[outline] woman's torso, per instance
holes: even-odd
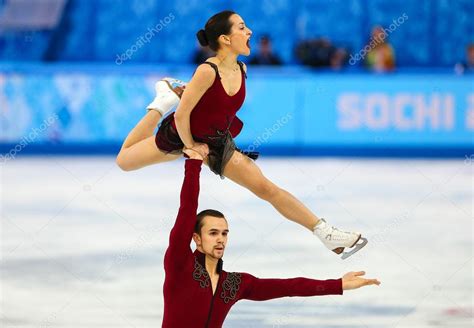
[[[213,137],[218,137],[229,129],[235,117],[237,112],[241,107],[245,99],[246,92],[245,83],[246,74],[243,68],[243,64],[239,63],[240,69],[240,73],[234,77],[230,77],[233,81],[227,81],[226,85],[238,85],[240,80],[240,86],[234,94],[229,95],[224,87],[221,75],[216,63],[206,62],[207,65],[211,64],[210,66],[215,70],[216,74],[213,84],[203,95],[192,111],[190,119],[191,133],[195,139],[206,140]],[[173,127],[177,129],[173,118]]]

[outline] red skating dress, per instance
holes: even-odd
[[[210,151],[208,158],[211,170],[222,177],[223,170],[235,150],[239,151],[255,160],[258,156],[258,152],[245,152],[237,148],[233,140],[240,132],[243,126],[243,122],[236,116],[237,111],[240,109],[245,99],[246,90],[245,85],[246,74],[243,68],[243,62],[238,62],[241,72],[241,86],[238,92],[234,96],[229,96],[226,92],[222,84],[217,65],[210,62],[203,63],[209,65],[216,71],[216,77],[212,85],[203,95],[191,113],[190,121],[191,133],[195,141],[208,144]],[[169,153],[180,154],[184,145],[177,131],[174,116],[174,111],[163,118],[160,124],[155,139],[157,147],[162,151]]]

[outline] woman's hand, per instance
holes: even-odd
[[[199,143],[195,143],[195,145],[191,148],[184,148],[183,151],[190,159],[194,159],[203,160],[208,155],[209,151],[208,145],[207,144]]]
[[[207,144],[203,143],[194,142],[193,146],[185,149],[189,149],[193,150],[197,152],[204,158],[208,156],[209,152],[209,148]]]
[[[342,286],[343,290],[346,290],[357,289],[363,286],[374,285],[380,285],[380,281],[376,279],[370,279],[362,278],[362,276],[366,274],[363,270],[358,272],[350,272],[345,274],[342,278]]]

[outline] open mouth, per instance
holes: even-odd
[[[249,38],[246,43],[247,47],[250,49],[251,48],[250,43],[250,38]]]

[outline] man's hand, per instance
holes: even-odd
[[[342,278],[342,286],[343,290],[346,290],[357,289],[363,286],[374,285],[380,285],[380,281],[376,279],[370,279],[362,278],[361,276],[365,275],[365,271],[361,271],[357,272],[350,272],[345,274]]]
[[[195,159],[202,160],[206,157],[209,152],[208,146],[205,144],[198,144],[200,145],[199,152],[197,148],[198,147],[188,148],[184,148],[183,151],[190,159]],[[205,155],[201,154],[204,153]]]
[[[203,158],[207,157],[209,153],[209,149],[208,145],[204,143],[194,142],[194,144],[190,147],[186,147],[183,149],[183,153],[184,152],[189,156],[189,154],[185,152],[185,150],[192,150],[199,153],[202,157]]]

